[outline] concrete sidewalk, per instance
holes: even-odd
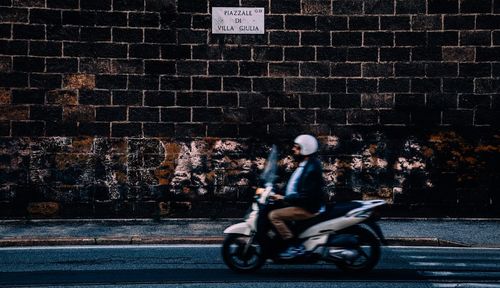
[[[224,229],[228,226],[241,221],[241,219],[220,219],[216,220],[202,219],[165,219],[158,221],[148,219],[76,220],[34,220],[30,221],[16,220],[6,220],[0,221],[0,246],[82,245],[154,244],[218,244],[222,242]],[[379,223],[390,245],[424,246],[500,247],[500,219],[392,219],[381,219]]]

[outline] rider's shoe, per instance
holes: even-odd
[[[305,249],[303,245],[299,245],[297,246],[291,246],[286,250],[278,255],[282,259],[292,259],[305,254]]]

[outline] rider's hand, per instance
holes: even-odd
[[[272,194],[274,195],[270,195],[270,198],[276,201],[283,200],[284,198],[284,196],[279,194]]]

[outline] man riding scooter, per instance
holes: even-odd
[[[276,201],[282,201],[285,207],[271,211],[268,216],[269,219],[276,229],[279,234],[288,244],[288,248],[278,256],[283,259],[291,259],[304,254],[304,248],[301,244],[295,237],[287,225],[285,221],[305,220],[316,216],[325,204],[325,195],[323,189],[322,164],[316,156],[318,149],[318,143],[315,137],[308,135],[299,135],[294,142],[295,144],[292,149],[294,160],[300,163],[291,176],[286,186],[285,195],[275,194],[271,197]]]

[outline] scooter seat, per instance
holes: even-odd
[[[328,205],[325,210],[325,211],[312,218],[305,220],[299,221],[295,221],[295,224],[293,230],[298,234],[304,231],[308,228],[319,223],[332,219],[342,217],[350,211],[358,208],[362,206],[362,204],[358,202],[339,202],[332,205]]]

